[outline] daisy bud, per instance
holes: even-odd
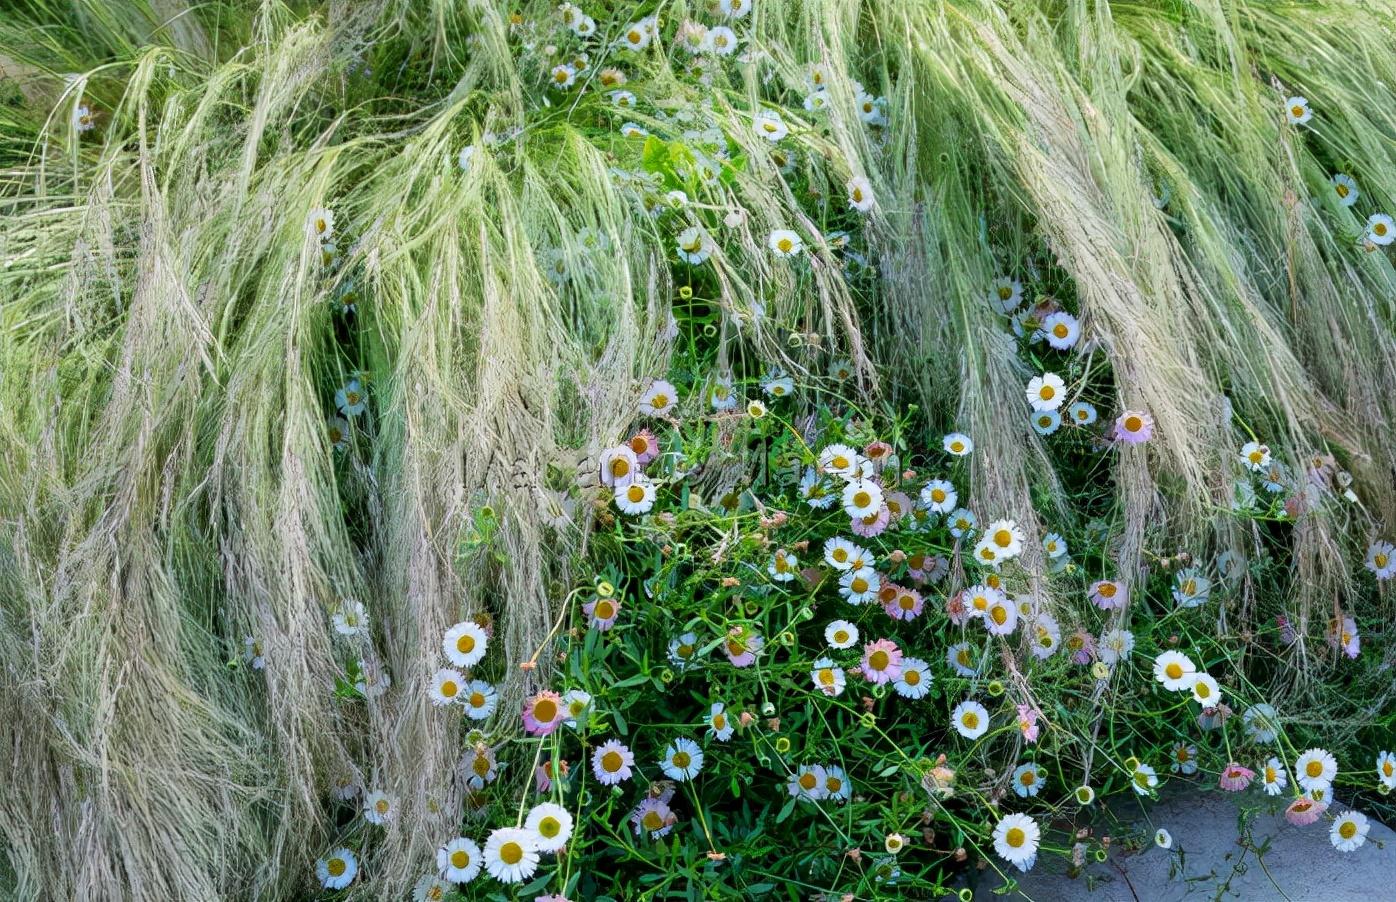
[[[849,850],[846,854],[848,858],[855,862],[859,862],[861,859],[861,850],[855,847],[855,848]]]
[[[888,558],[893,564],[899,564],[905,561],[907,557],[906,553],[900,549],[896,549],[891,552]]]
[[[744,710],[739,717],[739,724],[743,729],[749,726],[755,719],[754,715]]]
[[[739,586],[741,583],[740,578],[728,576],[730,577],[724,577],[721,582],[722,587],[727,588]]]
[[[767,729],[773,732],[778,732],[780,728],[780,718],[769,718],[767,721]]]
[[[959,847],[954,851],[953,856],[956,862],[963,862],[967,859],[967,855],[966,851],[963,847]]]

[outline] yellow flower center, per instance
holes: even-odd
[[[817,778],[812,772],[804,772],[799,776],[798,781],[799,786],[807,792],[815,789],[817,785]]]
[[[616,457],[611,460],[610,469],[611,475],[615,477],[623,477],[629,474],[630,470],[630,465],[627,459],[620,457]]]
[[[998,288],[998,295],[1001,300],[1006,301],[1012,297],[1012,290],[1010,286],[1005,285]]]
[[[712,717],[712,726],[718,731],[723,731],[726,727],[726,721],[725,714],[719,713]]]
[[[1178,662],[1169,662],[1165,668],[1165,674],[1169,679],[1176,680],[1180,678],[1183,674],[1183,668]]]
[[[472,771],[478,776],[482,778],[487,777],[491,769],[491,764],[487,756],[483,755],[477,755],[472,762]]]
[[[645,492],[643,487],[637,484],[633,484],[627,488],[626,494],[627,500],[633,503],[641,503],[645,498]]]
[[[692,760],[689,753],[680,750],[675,752],[671,758],[671,764],[678,769],[685,769],[689,767]]]
[[[1211,690],[1209,684],[1200,681],[1195,684],[1194,690],[1195,694],[1202,698],[1209,698]]]
[[[1011,531],[1006,529],[1001,529],[995,532],[994,537],[995,544],[1003,548],[1007,548],[1011,546],[1013,538]]]
[[[1349,193],[1349,189],[1347,185],[1341,182],[1336,184],[1336,191],[1340,198],[1346,198]]]
[[[997,625],[1002,626],[1007,620],[1007,609],[1001,605],[997,605],[990,610],[990,617]]]
[[[1345,840],[1353,839],[1357,832],[1357,825],[1352,821],[1346,821],[1340,825],[1338,832],[1341,838]]]
[[[522,860],[524,853],[523,847],[517,842],[510,841],[502,844],[499,850],[499,856],[502,861],[509,865],[514,865],[518,863]]]
[[[869,587],[868,581],[862,577],[854,577],[850,583],[850,589],[855,593],[863,593],[867,591]]]
[[[1049,401],[1055,397],[1056,390],[1051,384],[1044,384],[1040,389],[1039,394],[1041,399]]]
[[[1315,760],[1307,763],[1305,770],[1307,776],[1311,778],[1316,778],[1320,777],[1323,771],[1323,764],[1319,761]]]
[[[1114,583],[1107,582],[1102,584],[1097,588],[1097,592],[1102,598],[1111,599],[1116,595],[1118,589]]]
[[[1373,561],[1377,568],[1384,568],[1388,565],[1389,557],[1386,553],[1377,553],[1374,557]]]
[[[539,821],[538,828],[539,834],[546,838],[551,839],[557,837],[561,831],[561,824],[559,820],[552,816],[546,816]]]
[[[793,242],[788,238],[782,238],[777,241],[777,246],[780,251],[789,253],[793,246]]]
[[[957,440],[951,443],[951,451],[954,453],[962,453],[965,447],[963,442]]]
[[[452,867],[458,869],[464,869],[469,865],[470,861],[469,853],[464,850],[457,850],[450,853],[449,860]]]
[[[559,711],[557,703],[551,699],[547,698],[543,698],[536,701],[533,708],[533,716],[535,720],[541,723],[549,723],[553,721],[557,718]]]
[[[468,633],[464,633],[457,639],[456,646],[459,652],[463,654],[470,654],[474,649],[476,644],[476,640],[474,636]]]
[[[1301,118],[1304,113],[1304,107],[1297,105],[1291,106],[1291,115],[1295,118]]]
[[[469,697],[469,702],[472,707],[483,707],[485,703],[485,696],[479,692],[473,692]]]
[[[678,657],[685,660],[691,658],[695,650],[693,645],[684,644],[679,646],[676,652]]]
[[[619,752],[615,751],[608,751],[601,758],[602,769],[608,773],[616,773],[620,771],[623,766],[623,758]]]
[[[819,671],[818,677],[820,684],[826,686],[832,686],[835,682],[835,677],[831,668],[824,668]]]
[[[651,400],[651,406],[657,409],[662,409],[668,406],[669,402],[667,395],[661,393],[653,396]]]
[[[1025,831],[1017,827],[1012,827],[1005,833],[1005,840],[1010,847],[1019,848],[1025,843],[1026,839]]]
[[[613,618],[616,612],[614,603],[609,600],[600,600],[593,610],[595,618],[599,620],[608,620]]]
[[[662,817],[657,810],[651,809],[646,812],[642,819],[642,826],[646,829],[652,831],[657,831],[663,828],[664,825]]]
[[[976,712],[970,711],[966,711],[962,716],[962,725],[969,729],[976,729],[979,724],[979,718]]]
[[[1134,775],[1134,780],[1136,784],[1142,788],[1147,788],[1149,784],[1149,776],[1146,772],[1138,771]]]
[[[1065,339],[1069,334],[1069,329],[1065,323],[1057,323],[1053,328],[1053,335],[1060,339]]]
[[[1020,778],[1020,783],[1025,786],[1032,786],[1036,781],[1036,774],[1031,769],[1023,772]]]
[[[844,548],[840,547],[834,549],[831,553],[831,558],[838,563],[843,563],[847,562],[849,555],[848,551]]]
[[[912,669],[903,672],[903,681],[909,686],[915,687],[920,684],[920,675],[919,671]]]
[[[379,799],[375,804],[375,810],[378,814],[383,815],[389,811],[390,805],[389,801],[385,799]]]
[[[1124,424],[1127,431],[1132,432],[1137,432],[1141,430],[1143,425],[1143,419],[1136,415],[1126,417]]]
[[[327,863],[327,870],[330,875],[334,877],[342,876],[347,871],[347,863],[343,858],[336,857],[331,859]]]
[[[453,680],[447,680],[443,681],[440,687],[440,691],[441,695],[447,698],[451,698],[455,697],[459,690],[458,684]]]
[[[869,655],[869,664],[874,670],[879,671],[886,669],[890,663],[890,658],[887,652],[882,650],[878,650]]]
[[[968,648],[962,648],[957,651],[956,658],[957,663],[966,668],[971,667],[971,657]]]

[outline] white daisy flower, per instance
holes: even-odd
[[[954,432],[945,436],[943,440],[943,447],[946,452],[954,456],[962,457],[971,454],[975,446],[970,437],[962,433]]]
[[[350,425],[347,420],[340,417],[330,417],[327,421],[326,435],[336,451],[341,451],[348,447],[350,438]]]
[[[472,680],[465,687],[461,694],[461,701],[466,710],[466,714],[470,719],[480,721],[488,719],[496,710],[498,703],[498,695],[494,686],[482,680]]]
[[[693,226],[680,233],[677,239],[678,256],[682,261],[695,265],[703,264],[710,256],[712,251],[712,241],[701,228]]]
[[[1187,568],[1178,572],[1175,578],[1175,584],[1172,594],[1180,608],[1193,608],[1201,606],[1208,601],[1210,595],[1211,581],[1196,568]]]
[[[355,600],[344,600],[332,616],[332,623],[336,632],[342,635],[351,636],[363,635],[367,633],[369,620],[367,612],[363,604]]]
[[[74,129],[81,134],[92,130],[95,126],[95,116],[89,105],[81,104],[76,107],[72,113],[71,122]]]
[[[1047,316],[1042,322],[1041,331],[1050,346],[1057,350],[1066,350],[1072,348],[1078,341],[1080,334],[1080,327],[1076,317],[1065,311],[1057,311]]]
[[[947,664],[961,677],[973,677],[977,675],[979,668],[978,663],[975,659],[973,647],[967,642],[962,642],[951,645],[947,651]]]
[[[956,538],[961,538],[971,533],[977,527],[977,518],[972,512],[964,508],[958,508],[949,514],[947,520],[952,536]]]
[[[849,478],[853,478],[859,474],[859,460],[860,456],[854,449],[842,444],[832,444],[821,450],[818,460],[818,468],[822,473]]]
[[[753,399],[747,401],[745,409],[747,416],[754,420],[759,420],[764,418],[767,414],[768,410],[765,404],[759,400]]]
[[[1270,449],[1265,445],[1255,441],[1249,441],[1241,447],[1239,454],[1242,463],[1252,471],[1259,472],[1264,470],[1270,465],[1271,459]]]
[[[1190,689],[1194,699],[1206,708],[1215,708],[1221,703],[1222,693],[1216,679],[1204,672],[1199,672],[1193,677]]]
[[[1296,782],[1307,791],[1317,785],[1330,785],[1336,777],[1338,769],[1336,759],[1327,751],[1321,748],[1310,748],[1298,757],[1294,767]]]
[[[623,488],[619,487],[615,490],[614,499],[617,507],[621,512],[630,515],[640,515],[651,510],[655,502],[656,492],[654,485],[646,479],[631,483]]]
[[[1044,436],[1054,434],[1061,427],[1062,419],[1059,410],[1039,410],[1032,413],[1030,417],[1030,423],[1035,432]]]
[[[844,511],[852,518],[864,518],[876,515],[881,509],[884,499],[881,487],[871,480],[863,479],[854,479],[845,486],[842,493],[842,503]]]
[[[1059,534],[1052,532],[1044,536],[1042,544],[1044,553],[1051,559],[1055,559],[1060,558],[1068,553],[1068,548],[1065,539]]]
[[[674,409],[678,400],[678,394],[676,388],[668,380],[653,380],[643,395],[638,408],[642,414],[653,416],[662,416],[671,413]]]
[[[1396,238],[1396,225],[1391,216],[1383,213],[1375,213],[1369,217],[1366,226],[1366,237],[1372,244],[1384,246],[1391,244]]]
[[[649,46],[652,36],[650,29],[642,22],[635,22],[627,26],[623,31],[618,42],[621,47],[629,50],[638,52]]]
[[[482,856],[486,868],[493,877],[503,883],[518,883],[531,877],[536,870],[540,859],[536,845],[537,837],[531,830],[518,828],[500,828],[493,831],[487,839]]]
[[[619,132],[622,137],[630,138],[637,137],[649,137],[649,131],[636,123],[630,122],[626,122],[620,127]]]
[[[443,651],[448,660],[457,667],[468,668],[475,666],[483,659],[488,647],[488,634],[480,625],[472,621],[463,621],[455,624],[444,633],[442,645]]]
[[[462,692],[465,681],[463,676],[459,671],[448,668],[443,668],[434,674],[428,693],[433,705],[441,706],[458,703],[461,699]]]
[[[436,858],[438,869],[444,879],[452,883],[463,884],[472,881],[480,872],[483,866],[483,857],[479,846],[471,839],[460,837],[447,843],[438,849]]]
[[[637,99],[635,94],[631,91],[622,89],[613,91],[609,93],[608,98],[612,105],[620,109],[633,110],[637,105]]]
[[[345,386],[338,390],[335,397],[336,406],[343,415],[352,418],[362,413],[366,407],[366,396],[359,379],[351,379]]]
[[[544,802],[533,807],[529,812],[524,824],[524,830],[534,833],[535,847],[539,852],[556,852],[561,850],[571,837],[574,827],[573,816],[563,806],[549,802]]]
[[[754,0],[719,0],[718,8],[722,15],[729,19],[741,19],[749,14],[754,4]]]
[[[794,384],[792,377],[780,375],[769,378],[761,384],[762,389],[770,398],[777,399],[789,396],[793,392]]]
[[[1167,850],[1171,849],[1173,845],[1173,838],[1168,830],[1164,828],[1159,828],[1156,832],[1154,838],[1155,845],[1162,849]]]
[[[1100,660],[1109,665],[1113,665],[1126,658],[1133,650],[1135,643],[1134,635],[1128,630],[1116,628],[1103,633],[1097,645],[1097,652]]]
[[[324,888],[335,890],[346,888],[354,879],[358,869],[357,858],[351,850],[342,847],[336,849],[317,861],[316,866],[317,876]]]
[[[1389,542],[1383,541],[1376,541],[1369,546],[1364,564],[1374,575],[1378,580],[1386,580],[1396,574],[1396,546]]]
[[[576,80],[576,69],[570,65],[563,64],[553,67],[550,73],[550,82],[554,88],[561,89],[565,89],[573,85]]]
[[[363,809],[364,818],[371,823],[380,825],[385,823],[391,819],[395,812],[395,801],[381,790],[374,790],[365,797]]]
[[[1026,763],[1016,768],[1013,773],[1013,786],[1015,793],[1021,797],[1034,797],[1040,792],[1046,775],[1040,766],[1035,763]]]
[[[1295,125],[1307,123],[1312,117],[1312,112],[1308,104],[1307,99],[1301,96],[1291,96],[1285,102],[1286,115],[1289,122]]]
[[[325,208],[315,208],[310,211],[307,217],[306,226],[308,236],[324,243],[332,240],[334,233],[334,212]]]
[[[859,605],[867,603],[875,599],[881,584],[879,574],[869,566],[844,573],[839,582],[840,592],[850,604]]]
[[[1041,834],[1037,822],[1030,816],[1019,813],[1004,815],[995,827],[993,834],[995,852],[1002,858],[1025,872],[1033,866],[1039,846]]]
[[[945,513],[954,509],[958,501],[957,493],[954,486],[949,480],[941,479],[935,479],[923,486],[920,492],[920,499],[925,508],[933,513]]]
[[[1185,655],[1176,651],[1165,651],[1156,657],[1153,668],[1154,677],[1166,689],[1172,691],[1191,691],[1196,672],[1196,665]]]
[[[1006,277],[1000,277],[994,281],[989,293],[989,301],[992,308],[997,312],[1003,314],[1010,314],[1022,303],[1022,286],[1019,281]]]
[[[565,713],[564,721],[575,729],[584,721],[589,709],[592,699],[589,693],[579,689],[573,689],[565,693],[561,699],[563,709]]]
[[[915,658],[903,658],[901,673],[893,682],[893,688],[899,696],[911,699],[919,699],[925,697],[930,691],[933,679],[929,666],[925,661]]]
[[[990,634],[1000,636],[1010,635],[1015,631],[1018,624],[1018,612],[1016,606],[1007,600],[1003,595],[999,594],[997,598],[991,599],[982,617],[986,628]]]
[[[856,644],[859,638],[859,631],[855,624],[845,620],[835,620],[827,625],[824,634],[827,643],[831,648],[840,649],[850,648]]]
[[[794,580],[799,573],[799,562],[794,553],[778,548],[773,555],[771,562],[768,566],[768,573],[775,582],[789,582]]]
[[[854,562],[860,555],[860,548],[850,540],[838,536],[825,541],[823,550],[826,563],[837,570],[846,571],[853,568]]]
[[[803,242],[799,235],[793,231],[785,229],[778,229],[771,232],[768,241],[769,249],[778,256],[785,257],[791,257],[803,251]]]
[[[1378,756],[1376,766],[1377,773],[1380,783],[1388,789],[1396,789],[1396,756],[1389,751],[1381,751]]]
[[[772,109],[763,109],[756,114],[753,120],[753,127],[758,135],[773,143],[780,140],[789,134],[789,129],[777,111]]]
[[[836,665],[833,660],[827,657],[818,658],[812,665],[811,672],[811,678],[814,688],[825,695],[831,697],[836,697],[842,694],[846,686],[846,675],[844,670]]]
[[[1336,849],[1343,852],[1349,852],[1354,851],[1364,844],[1370,828],[1370,824],[1366,816],[1354,810],[1349,810],[1336,818],[1330,829],[1330,840]]]
[[[698,650],[698,638],[695,632],[687,632],[669,641],[668,656],[671,663],[681,671],[693,665],[693,660]]]
[[[1086,426],[1095,423],[1098,418],[1098,413],[1094,405],[1084,401],[1078,401],[1071,404],[1068,410],[1068,418],[1077,425]]]
[[[671,779],[677,781],[693,780],[700,772],[704,762],[703,752],[696,742],[687,738],[677,738],[666,746],[660,769]]]
[[[1027,398],[1034,410],[1042,411],[1049,410],[1057,410],[1065,400],[1065,387],[1064,382],[1058,375],[1049,372],[1033,378],[1029,383],[1026,390]]]
[[[1021,553],[1025,537],[1022,529],[1012,520],[1002,519],[991,522],[984,532],[984,536],[992,542],[1002,558],[1006,559],[1015,557]]]
[[[846,188],[850,207],[856,211],[865,213],[871,210],[875,203],[869,180],[865,177],[859,176],[848,181]]]
[[[965,700],[958,704],[952,714],[952,723],[957,732],[964,737],[972,740],[983,736],[988,730],[990,723],[990,717],[986,708],[980,703],[970,700]]]
[[[733,390],[731,377],[718,377],[714,381],[709,394],[709,401],[714,410],[723,411],[734,409],[739,402]]]
[[[1059,626],[1056,621],[1050,614],[1041,613],[1031,622],[1028,630],[1032,638],[1031,651],[1034,656],[1040,660],[1047,660],[1061,645],[1061,634]]]
[[[708,720],[709,730],[709,735],[721,742],[727,742],[732,736],[735,729],[726,713],[724,703],[716,702],[712,704]]]
[[[737,34],[730,28],[726,26],[717,26],[709,29],[704,42],[704,49],[720,56],[728,56],[735,52],[738,46]]]
[[[1352,207],[1356,202],[1360,195],[1356,181],[1352,176],[1342,173],[1332,175],[1331,184],[1340,204],[1345,207]]]
[[[1136,793],[1142,796],[1149,796],[1152,790],[1157,787],[1159,781],[1155,770],[1150,766],[1141,762],[1136,762],[1131,778],[1132,787]]]
[[[457,159],[457,165],[463,171],[468,172],[471,166],[474,157],[478,151],[477,145],[468,145],[459,152]]]
[[[1262,766],[1257,769],[1261,786],[1267,795],[1278,796],[1283,792],[1289,782],[1287,772],[1281,761],[1275,757],[1270,757]]]

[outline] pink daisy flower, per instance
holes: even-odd
[[[851,532],[861,537],[875,537],[885,531],[890,522],[890,510],[885,502],[876,514],[866,518],[854,517],[851,522]]]
[[[748,632],[743,628],[735,635],[729,635],[724,644],[724,651],[734,667],[743,668],[755,663],[756,655],[764,646],[764,640],[759,634]]]
[[[1086,631],[1078,630],[1066,639],[1065,646],[1071,652],[1072,662],[1082,666],[1091,663],[1096,655],[1095,638]]]
[[[583,612],[588,618],[588,625],[603,633],[613,627],[620,612],[621,603],[619,599],[613,598],[599,598],[583,605]]]
[[[953,625],[962,626],[970,620],[973,613],[967,604],[963,592],[959,592],[947,599],[946,604],[946,613]]]
[[[592,761],[593,771],[598,781],[604,785],[616,785],[623,781],[631,778],[634,758],[630,748],[612,738],[595,750]]]
[[[538,736],[546,736],[555,731],[564,719],[565,710],[557,693],[547,690],[543,690],[525,701],[522,715],[526,732]]]
[[[1112,436],[1116,441],[1131,445],[1143,443],[1151,438],[1153,434],[1154,422],[1150,414],[1144,411],[1126,410],[1115,421]]]
[[[915,590],[898,586],[897,591],[892,600],[883,605],[885,612],[894,619],[907,621],[912,620],[920,616],[923,610],[924,602],[922,595]]]
[[[865,653],[860,665],[863,677],[873,684],[885,684],[893,681],[901,675],[903,654],[893,642],[887,639],[879,639],[874,642],[865,644]]]
[[[1252,770],[1233,762],[1228,764],[1221,772],[1219,784],[1222,789],[1233,792],[1243,791],[1249,786],[1255,774]]]
[[[630,438],[627,444],[635,456],[637,463],[642,466],[655,459],[660,452],[659,441],[655,434],[648,428],[643,428]]]
[[[551,791],[554,778],[553,763],[550,759],[535,767],[535,784],[538,793],[545,794]],[[560,760],[558,770],[561,776],[565,777],[570,769],[567,760]]]
[[[1326,810],[1328,804],[1301,797],[1292,802],[1285,811],[1285,819],[1294,826],[1307,826],[1316,822]]]
[[[637,837],[648,832],[652,839],[659,839],[671,831],[677,819],[667,802],[661,798],[647,797],[634,809],[630,818]]]
[[[1123,607],[1128,598],[1128,592],[1124,584],[1111,580],[1098,580],[1089,587],[1089,598],[1092,603],[1103,610],[1110,610]]]
[[[890,518],[893,523],[900,522],[909,515],[913,507],[912,499],[906,493],[898,491],[889,493],[885,499],[885,505],[889,512]]]
[[[1039,729],[1038,722],[1039,712],[1030,705],[1017,704],[1018,726],[1025,741],[1029,743],[1035,743],[1039,735]]]

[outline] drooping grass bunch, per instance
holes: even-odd
[[[1148,693],[1132,659],[1175,651],[1248,710],[1317,727],[1350,775],[1390,729],[1389,577],[1396,454],[1382,436],[1396,410],[1393,239],[1396,56],[1385,3],[781,0],[614,4],[447,2],[203,4],[27,0],[0,23],[0,446],[2,736],[21,779],[0,797],[7,864],[18,897],[282,897],[338,883],[363,896],[437,893],[481,858],[535,860],[562,830],[556,810],[526,819],[534,793],[571,806],[573,841],[529,879],[565,893],[814,891],[875,893],[898,858],[848,857],[871,837],[933,830],[899,885],[929,891],[964,854],[990,854],[1009,770],[1024,767],[1018,705],[1042,721],[1038,764],[1058,775],[1038,804],[1066,812],[1071,782],[1105,791],[1181,742],[1216,772],[1264,749],[1219,706]],[[820,648],[838,566],[803,573],[833,539],[862,542],[878,583],[908,588],[918,617],[862,606],[847,624],[924,663],[930,700],[825,693],[822,672],[851,688],[879,668]],[[708,756],[699,781],[620,796],[583,784],[604,745],[647,778],[681,739]],[[884,503],[825,518],[798,507],[852,474],[819,458],[829,444],[847,445]],[[730,646],[706,694],[657,651],[691,633],[704,660]],[[974,586],[999,592],[1022,626],[995,636],[957,607]],[[740,756],[700,735],[715,701],[747,714]],[[846,780],[833,800],[770,792],[805,764]],[[520,710],[558,727],[560,689],[590,697],[565,729],[521,739]],[[991,733],[957,746],[948,702],[981,704]],[[1030,650],[1049,625],[1104,675]],[[797,821],[810,835],[794,858],[769,841]],[[1136,703],[1162,716],[1156,729],[1120,733]],[[526,830],[480,846],[445,846],[489,828]],[[1012,564],[992,540],[1006,521]],[[976,639],[968,664],[951,647]]]

